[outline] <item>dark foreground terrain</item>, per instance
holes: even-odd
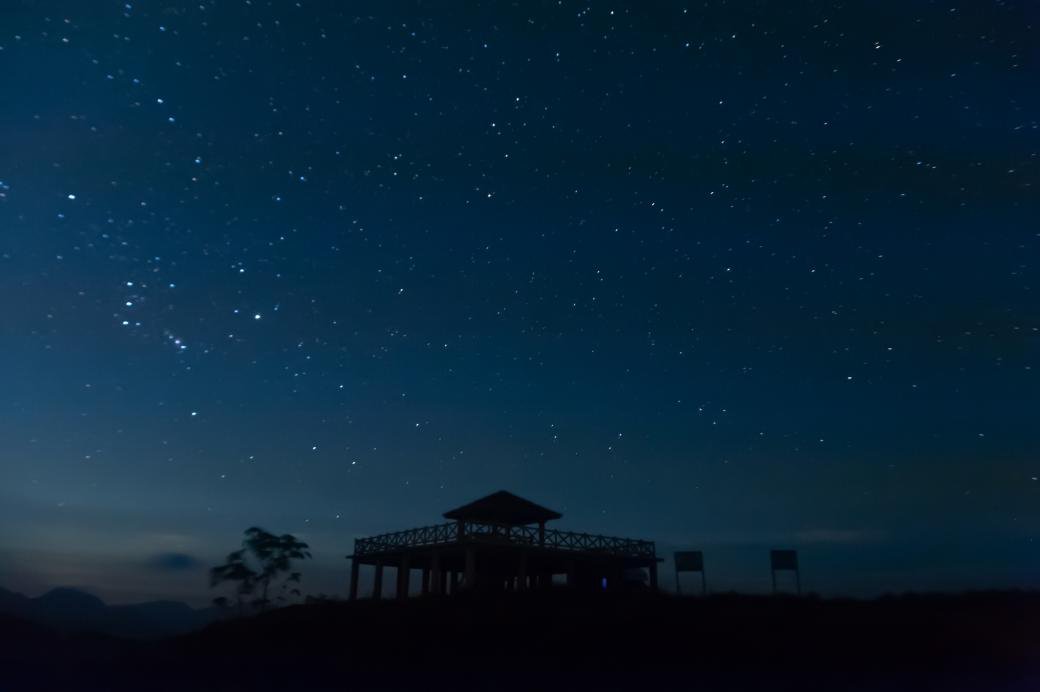
[[[589,689],[934,690],[1040,690],[1040,593],[982,593],[952,596],[910,596],[869,601],[755,597],[732,595],[684,599],[646,594],[613,595],[555,592],[486,598],[416,599],[406,602],[327,603],[295,606],[247,619],[219,622],[195,634],[152,642],[130,641],[90,635],[61,635],[10,617],[0,622],[0,689],[268,690],[397,689]]]

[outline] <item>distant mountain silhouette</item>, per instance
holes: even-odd
[[[194,609],[184,603],[172,601],[156,601],[127,605],[107,605],[98,597],[75,588],[61,587],[52,590],[36,598],[30,598],[18,593],[0,588],[0,614],[12,616],[66,633],[90,632],[128,638],[149,638],[183,634],[200,628],[217,618],[216,609]]]

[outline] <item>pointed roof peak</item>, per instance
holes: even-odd
[[[514,525],[524,525],[562,518],[560,513],[549,509],[504,490],[500,490],[479,499],[444,513],[444,518],[467,521],[482,521]]]

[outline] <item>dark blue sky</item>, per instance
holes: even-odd
[[[166,595],[206,601],[205,571],[253,524],[304,536],[316,553],[304,590],[343,590],[354,536],[436,522],[443,510],[503,487],[564,512],[563,527],[657,539],[661,551],[702,547],[719,589],[767,587],[765,548],[799,547],[808,587],[830,593],[1039,584],[1038,351],[1038,17],[1026,2],[432,3],[404,2],[44,3],[22,0],[0,8],[0,344],[0,584],[34,593],[58,583],[86,587],[114,601]]]

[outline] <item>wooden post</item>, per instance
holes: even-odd
[[[656,560],[650,564],[649,568],[650,586],[652,590],[657,591],[658,589],[658,572],[657,568],[658,566]]]
[[[381,560],[376,562],[372,598],[378,600],[382,598],[383,572],[383,564]]]
[[[458,592],[459,578],[459,573],[455,570],[450,570],[450,587],[452,596]]]
[[[407,598],[409,589],[410,577],[409,559],[407,555],[403,555],[399,563],[397,573],[397,596],[398,600],[403,600]]]
[[[539,525],[539,545],[544,547],[545,541],[545,522],[540,520]]]
[[[569,560],[567,563],[567,587],[573,588],[577,586],[577,568],[575,560]]]
[[[476,559],[475,552],[473,547],[467,547],[465,555],[465,571],[463,579],[463,587],[466,589],[473,589],[476,585]]]
[[[525,591],[527,588],[527,576],[528,556],[526,551],[522,551],[520,556],[519,573],[518,578],[519,576],[518,590]]]
[[[360,565],[359,558],[352,556],[351,575],[349,589],[349,600],[353,601],[357,599],[358,592],[359,570]]]
[[[427,567],[422,569],[421,594],[424,596],[429,594],[430,580],[431,573],[429,568]]]

